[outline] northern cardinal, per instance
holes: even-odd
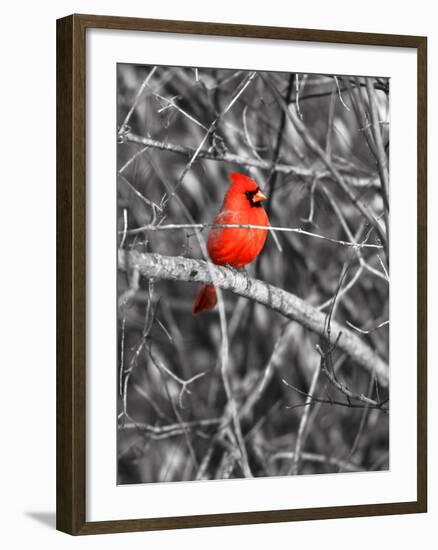
[[[267,230],[247,228],[212,228],[208,234],[207,249],[212,262],[218,265],[227,265],[239,269],[253,261],[260,253],[265,243],[267,236]],[[255,181],[244,174],[236,173],[230,173],[232,183],[225,195],[222,206],[213,223],[219,225],[230,224],[268,226],[269,220],[266,212],[262,205],[262,201],[266,198]],[[193,305],[192,313],[195,315],[203,311],[212,309],[217,304],[217,294],[214,286],[203,285]]]

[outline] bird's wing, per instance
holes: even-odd
[[[248,263],[244,258],[241,262],[241,253],[247,246],[250,230],[246,228],[212,228],[209,234],[207,245],[209,254],[213,262],[220,265],[228,264],[236,267],[240,267]],[[219,225],[223,224],[228,225],[241,224],[249,223],[245,220],[242,220],[239,212],[235,212],[228,210],[220,212],[212,222]]]
[[[230,252],[233,247],[233,241],[236,236],[236,230],[231,228],[224,228],[219,227],[210,229],[207,242],[207,246],[209,254],[214,263],[222,264],[227,262]],[[225,224],[225,225],[238,223],[235,214],[229,210],[224,210],[219,212],[212,222],[214,224],[220,225]]]

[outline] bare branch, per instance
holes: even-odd
[[[326,376],[332,385],[336,387],[347,399],[347,401],[350,405],[351,399],[361,401],[367,405],[381,410],[387,412],[385,405],[387,401],[378,402],[366,396],[362,393],[360,394],[353,392],[342,382],[338,379],[334,372],[331,372],[327,366],[327,357],[331,351],[325,352],[317,345],[317,349],[321,356],[321,367],[322,371]]]
[[[382,194],[385,206],[384,210],[387,232],[389,232],[389,222],[388,218],[389,204],[389,177],[387,159],[385,152],[379,119],[377,106],[374,89],[369,78],[366,78],[366,87],[368,95],[370,108],[370,112],[372,124],[372,130],[376,146],[375,149],[379,171],[382,187]]]
[[[342,95],[342,91],[340,87],[339,80],[337,76],[332,77],[334,78],[336,85],[338,93],[339,99],[341,103],[347,111],[350,111],[350,108],[348,107],[343,99]]]
[[[201,149],[196,156],[196,160],[205,159],[220,162],[224,162],[257,168],[268,171],[273,170],[277,172],[294,175],[298,177],[312,180],[316,176],[319,178],[327,178],[331,177],[330,171],[320,171],[281,163],[275,164],[267,160],[252,158],[228,152],[219,153],[213,150],[209,150]],[[123,137],[124,142],[136,143],[152,149],[157,149],[171,152],[192,158],[197,150],[177,144],[157,140],[144,136],[140,136],[128,131]],[[355,177],[344,174],[344,179],[347,184],[353,187],[360,188],[368,187],[375,189],[380,189],[380,183],[379,178],[374,176],[368,177]]]
[[[240,84],[227,105],[212,122],[208,128],[197,148],[191,156],[189,161],[183,169],[173,190],[169,196],[164,201],[163,206],[176,194],[178,189],[182,184],[191,167],[200,154],[204,145],[216,129],[220,120],[232,107],[256,76],[257,72],[250,72],[243,80]]]
[[[360,328],[356,326],[352,323],[346,320],[346,324],[355,330],[365,335],[370,334],[380,328],[389,324],[389,320],[387,320],[370,329],[366,330]]]
[[[119,250],[118,259],[119,269],[130,271],[137,268],[144,277],[157,279],[176,280],[211,284],[213,279],[216,286],[253,300],[266,306],[292,320],[296,321],[321,336],[325,336],[325,315],[312,306],[293,294],[259,280],[251,279],[234,270],[197,260],[181,257],[172,257],[149,253],[140,253],[136,251]],[[331,321],[331,330],[335,339],[339,338],[338,347],[348,355],[359,365],[369,372],[374,372],[380,384],[386,387],[389,381],[388,366],[372,349],[365,344],[359,336],[335,321]]]
[[[144,90],[148,84],[150,79],[157,70],[157,66],[154,66],[148,74],[144,80],[137,93],[134,101],[123,122],[121,126],[119,131],[119,135],[123,134],[135,109],[136,109],[138,102]]]
[[[355,240],[349,241],[340,240],[307,231],[300,228],[279,227],[267,226],[262,226],[250,224],[170,224],[160,225],[149,224],[126,231],[129,234],[143,233],[145,231],[176,230],[181,229],[197,229],[202,230],[206,228],[233,228],[256,229],[260,229],[269,231],[273,233],[278,232],[292,232],[324,240],[337,244],[354,248],[355,249],[365,248],[382,249],[381,245],[370,243],[357,243]],[[124,230],[119,233],[124,235]]]
[[[221,423],[221,418],[214,418],[210,419],[203,419],[176,423],[159,426],[138,422],[127,422],[118,426],[118,430],[137,430],[141,432],[144,432],[153,439],[163,439],[183,435],[187,430],[191,430],[199,428],[208,428],[212,426],[215,427]]]
[[[387,251],[387,236],[373,213],[368,206],[363,203],[353,192],[338,169],[334,165],[331,160],[320,146],[300,119],[298,115],[292,110],[286,104],[275,86],[269,78],[263,77],[265,81],[269,86],[272,91],[274,96],[279,104],[285,112],[298,133],[305,143],[314,154],[318,156],[331,174],[338,185],[349,198],[354,205],[375,229],[382,241]]]
[[[295,448],[291,465],[289,471],[289,475],[296,475],[298,474],[302,450],[304,443],[306,427],[308,423],[309,419],[310,407],[306,406],[302,415],[295,444]],[[316,366],[313,375],[308,395],[306,399],[306,405],[310,404],[312,400],[312,395],[314,394],[320,372],[321,366],[320,361]]]
[[[331,457],[317,454],[305,452],[300,455],[304,461],[314,462],[321,463],[326,463],[330,465],[341,467],[347,471],[353,472],[357,472],[364,471],[364,469],[352,463],[345,460],[339,459],[335,457]],[[270,461],[281,460],[294,460],[294,452],[277,452],[270,457]]]

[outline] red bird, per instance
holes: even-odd
[[[207,249],[212,262],[218,265],[227,265],[239,269],[253,261],[260,253],[265,243],[267,236],[267,230],[246,228],[212,228],[209,233],[207,243]],[[217,225],[230,224],[268,226],[269,220],[266,212],[262,205],[262,201],[266,199],[256,182],[247,176],[239,173],[232,173],[230,176],[232,183],[225,195],[221,209],[212,223]],[[212,309],[217,304],[217,294],[214,286],[203,285],[194,303],[192,311],[194,315],[206,310]]]

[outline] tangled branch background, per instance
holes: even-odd
[[[118,484],[381,470],[389,468],[389,374],[388,370],[389,302],[388,228],[389,222],[389,80],[382,78],[256,72],[118,64],[118,70],[118,284]],[[206,263],[205,241],[209,225],[217,212],[229,183],[228,173],[238,171],[252,176],[268,197],[265,205],[273,229],[260,256],[244,273]],[[190,309],[201,282],[213,282],[219,290],[218,309],[193,318]]]

